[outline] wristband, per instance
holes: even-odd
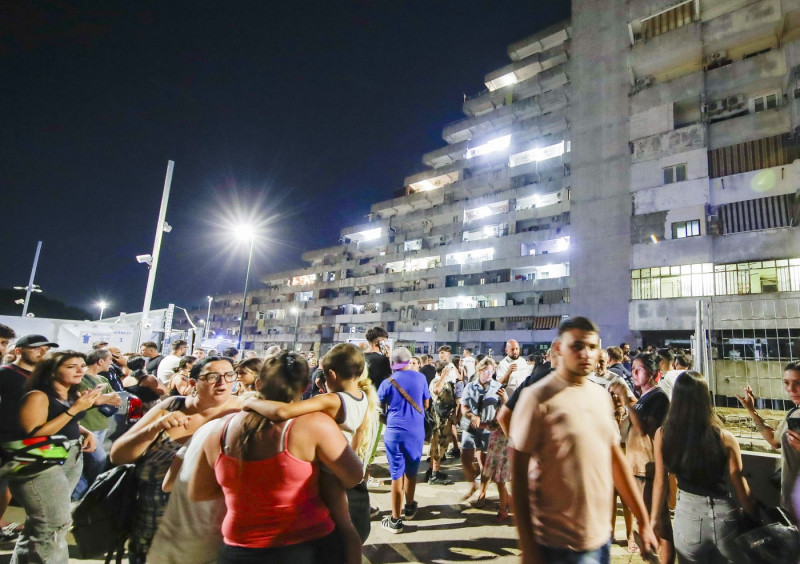
[[[68,409],[64,413],[68,415],[70,418],[74,418],[79,414],[71,414]]]

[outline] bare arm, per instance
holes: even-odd
[[[171,464],[162,482],[162,491],[167,492],[171,492],[176,481],[183,463],[183,458],[176,455],[173,459]]]
[[[741,404],[749,413],[762,437],[775,449],[781,449],[781,442],[775,437],[775,430],[765,423],[762,417],[755,411],[755,398],[751,387],[748,385],[744,390],[744,396],[735,395]]]
[[[658,541],[652,529],[646,507],[635,483],[629,466],[619,445],[611,445],[612,453],[612,468],[614,485],[626,506],[631,509],[639,524],[639,532],[645,546],[640,547],[645,553],[656,553],[658,549]]]
[[[743,474],[743,466],[739,444],[731,433],[727,431],[722,431],[721,437],[724,445],[728,453],[729,465],[729,473],[731,481],[741,506],[751,517],[756,517],[756,513],[755,504],[750,491],[749,486]]]
[[[47,420],[49,399],[45,393],[37,390],[26,395],[21,406],[19,416],[21,426],[27,435],[38,436],[47,436],[56,434],[78,414],[91,407],[100,395],[100,388],[84,392],[79,398],[69,409],[50,420]]]
[[[216,479],[214,469],[219,453],[220,431],[210,433],[203,445],[203,453],[198,458],[194,471],[191,476],[188,486],[188,491],[190,499],[195,502],[212,500],[221,497],[223,493],[221,488]]]
[[[512,499],[520,541],[520,548],[523,554],[523,563],[532,564],[545,563],[535,538],[529,503],[529,483],[528,471],[530,459],[530,454],[511,448],[512,476]]]
[[[161,431],[184,423],[186,417],[181,411],[169,412],[165,409],[173,399],[169,398],[163,401],[151,409],[130,429],[121,436],[113,443],[110,453],[110,458],[113,464],[123,464],[135,462],[156,438]]]
[[[497,414],[496,418],[499,425],[504,434],[508,437],[510,423],[513,412],[504,404],[500,409]]]
[[[651,512],[650,519],[654,528],[657,528],[658,519],[660,511],[666,497],[667,489],[667,473],[663,463],[662,442],[663,435],[660,427],[656,432],[654,440],[655,474],[652,497]]]
[[[253,411],[273,421],[285,421],[289,419],[316,412],[324,413],[336,421],[342,406],[341,398],[336,394],[322,394],[300,402],[287,403],[262,399],[250,398],[243,403],[243,409],[247,411]]]
[[[302,423],[308,426],[304,434],[308,438],[313,438],[316,442],[315,449],[319,460],[328,467],[339,480],[345,489],[353,487],[363,479],[364,472],[362,463],[355,453],[349,446],[344,436],[335,423],[328,418],[316,417],[311,416]],[[290,434],[290,444],[292,439]]]

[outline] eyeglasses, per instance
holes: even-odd
[[[223,379],[227,382],[232,382],[237,380],[237,373],[232,371],[222,374],[211,372],[206,373],[202,374],[197,377],[198,380],[207,382],[212,384],[216,384],[218,382]]]

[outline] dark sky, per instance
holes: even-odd
[[[167,220],[175,229],[164,237],[153,302],[154,309],[171,302],[188,307],[202,301],[207,294],[242,290],[247,257],[246,245],[233,243],[228,226],[240,216],[262,224],[253,264],[255,275],[301,266],[302,251],[336,244],[342,227],[363,222],[371,204],[391,197],[408,175],[423,170],[421,154],[442,146],[441,127],[461,117],[462,94],[481,91],[483,75],[508,63],[507,45],[568,16],[569,2],[511,1],[375,1],[237,2],[11,1],[0,6],[0,193],[2,200],[0,287],[27,284],[37,240],[44,240],[36,281],[50,297],[96,312],[92,304],[101,297],[111,302],[106,314],[141,310],[148,270],[133,258],[151,251],[168,159],[176,162]]]

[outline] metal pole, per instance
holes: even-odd
[[[241,349],[242,335],[244,324],[245,307],[247,294],[249,277],[250,273],[252,259],[254,242],[255,238],[251,234],[249,253],[247,269],[244,289],[241,312],[237,345],[237,349]]]
[[[169,159],[164,185],[160,209],[157,224],[152,255],[142,313],[142,330],[145,329],[149,321],[149,316],[161,245],[165,220],[175,162]]]
[[[208,308],[206,321],[204,329],[204,333],[203,338],[204,340],[208,338],[209,332],[209,327],[211,311],[211,307],[213,299],[211,296],[207,296],[208,302]]]
[[[100,309],[100,313],[99,320],[102,320],[103,318],[103,317],[105,306],[101,306]]]
[[[291,350],[295,351],[296,349],[297,342],[297,338],[299,323],[299,307],[295,309],[295,318],[296,316],[294,331],[293,345],[293,349]]]
[[[37,267],[41,249],[42,241],[38,241],[34,260],[28,285],[27,284],[26,295],[22,313],[22,317],[26,317],[30,299],[32,291],[33,291],[35,274]]]

